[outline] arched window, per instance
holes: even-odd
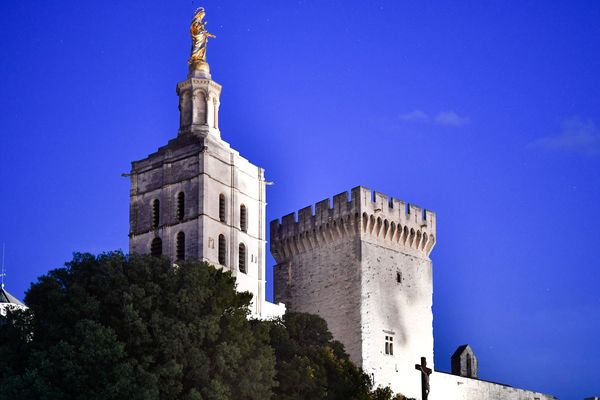
[[[224,265],[226,265],[226,243],[224,235],[220,234],[218,240],[218,260],[219,264]]]
[[[225,217],[225,198],[224,194],[220,194],[219,197],[219,218],[221,222],[226,222]]]
[[[176,237],[176,259],[179,260],[185,260],[185,235],[183,232],[179,232]]]
[[[241,205],[240,208],[240,229],[245,232],[247,232],[247,213],[245,205]]]
[[[239,247],[239,268],[240,272],[245,273],[247,273],[246,262],[246,248],[244,244],[240,242]]]
[[[151,245],[150,251],[152,256],[156,257],[160,257],[162,254],[162,240],[158,237],[157,237],[152,240]]]
[[[176,215],[177,219],[179,222],[183,221],[184,217],[185,201],[185,196],[184,192],[179,192],[177,195],[177,204]]]
[[[154,199],[152,203],[152,228],[154,229],[158,228],[160,221],[160,202],[158,199]]]

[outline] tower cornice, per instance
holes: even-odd
[[[183,81],[178,82],[176,90],[179,96],[182,90],[196,88],[209,88],[213,89],[216,93],[220,94],[222,86],[216,82],[210,79],[194,78],[189,78]]]

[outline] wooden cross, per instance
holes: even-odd
[[[432,373],[432,369],[428,368],[427,367],[426,357],[421,357],[421,364],[415,364],[415,369],[421,372],[422,397],[422,400],[428,400],[428,395],[430,391],[429,379],[429,375]]]

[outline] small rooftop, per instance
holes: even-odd
[[[4,304],[8,303],[24,307],[26,306],[2,287],[1,289],[0,287],[0,304]]]
[[[469,344],[465,344],[458,347],[451,357],[453,358],[458,357],[468,348],[472,350],[470,351],[473,352],[473,350],[471,349]]]

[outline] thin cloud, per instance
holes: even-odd
[[[402,114],[398,117],[402,120],[407,121],[426,122],[430,119],[428,115],[424,112],[420,110],[416,110],[414,111],[403,114]]]
[[[582,120],[579,118],[571,118],[564,122],[562,130],[558,135],[543,137],[529,144],[533,147],[541,148],[550,151],[557,151],[580,154],[588,156],[600,155],[600,131],[591,120]]]
[[[469,124],[470,122],[470,118],[460,116],[456,113],[452,111],[444,111],[437,114],[434,119],[434,123],[445,126],[452,126],[457,127]]]
[[[416,110],[399,115],[399,120],[418,123],[425,123],[451,127],[457,127],[466,125],[470,123],[470,118],[459,115],[453,111],[441,111],[434,115],[430,115],[421,110]]]

